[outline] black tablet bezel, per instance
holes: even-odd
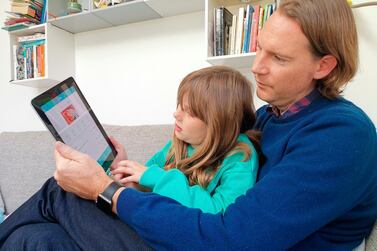
[[[81,100],[85,106],[106,141],[109,145],[111,149],[111,153],[102,165],[103,169],[108,173],[111,164],[115,158],[117,154],[117,152],[114,147],[102,126],[99,122],[93,111],[82,93],[80,89],[73,78],[74,77],[70,77],[65,80],[44,92],[31,100],[31,104],[48,129],[56,140],[65,143],[48,118],[41,108],[42,104],[43,105],[58,95],[66,90],[71,87],[75,88]]]

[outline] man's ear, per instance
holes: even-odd
[[[325,55],[320,59],[318,67],[314,74],[314,79],[322,79],[324,78],[331,73],[333,69],[337,66],[337,61],[335,57],[331,55]]]

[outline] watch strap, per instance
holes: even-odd
[[[112,199],[115,193],[118,189],[122,187],[122,185],[115,181],[113,181],[103,192],[99,194],[98,198],[96,203],[97,207],[106,213],[111,214],[112,212],[112,205],[113,207]]]

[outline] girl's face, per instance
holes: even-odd
[[[179,105],[174,113],[175,123],[175,134],[177,138],[191,145],[195,148],[200,145],[201,145],[205,138],[207,133],[207,125],[203,121],[196,117],[191,116],[189,112],[189,108],[187,99],[186,94],[183,98],[183,102]]]

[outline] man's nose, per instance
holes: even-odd
[[[265,56],[264,54],[263,56],[263,52],[257,52],[256,56],[253,63],[251,70],[254,74],[264,74],[268,73],[268,69],[266,61],[267,60]]]

